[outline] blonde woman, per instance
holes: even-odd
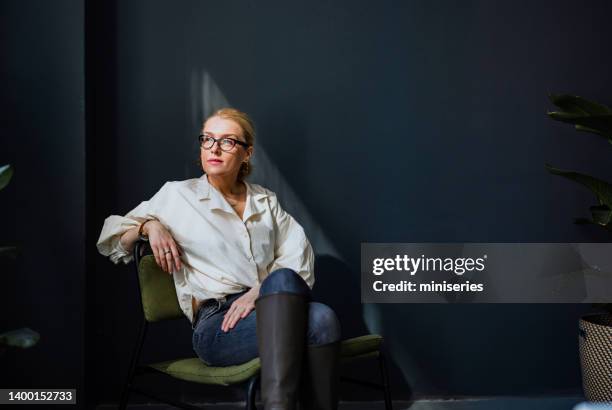
[[[281,207],[274,192],[244,179],[250,174],[255,134],[252,120],[244,113],[230,107],[217,111],[204,122],[200,137],[200,158],[204,174],[199,178],[166,183],[150,200],[143,202],[124,216],[112,215],[106,219],[97,245],[100,252],[115,262],[130,263],[132,249],[139,238],[148,240],[157,264],[166,272],[173,275],[180,307],[192,324],[194,352],[209,366],[226,366],[242,363],[259,356],[261,360],[261,394],[265,409],[295,409],[298,401],[301,409],[337,409],[338,399],[340,324],[335,313],[329,306],[312,301],[311,290],[314,284],[314,255],[311,245],[299,223]]]

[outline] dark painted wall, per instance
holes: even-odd
[[[360,242],[485,241],[607,241],[602,232],[572,225],[571,218],[585,213],[594,200],[588,192],[544,172],[545,162],[610,178],[608,145],[546,118],[547,93],[567,91],[612,104],[612,87],[608,76],[612,60],[607,50],[609,3],[596,1],[580,7],[569,1],[511,2],[468,1],[354,2],[320,2],[316,4],[190,1],[178,5],[157,1],[117,3],[115,24],[106,28],[116,39],[113,112],[116,127],[101,138],[114,148],[103,159],[113,164],[113,174],[101,176],[98,192],[108,194],[98,209],[99,224],[109,213],[123,213],[150,196],[167,180],[197,177],[195,136],[206,108],[225,101],[252,114],[258,127],[260,153],[263,149],[315,222],[309,229],[321,228],[342,258],[320,258],[317,267],[319,296],[340,311],[348,336],[363,331],[363,324],[387,337],[393,355],[395,392],[399,398],[409,394],[403,378],[420,394],[520,394],[580,391],[576,336],[577,318],[587,307],[578,305],[398,305],[360,306],[357,294]],[[96,274],[100,290],[117,302],[98,313],[97,321],[118,353],[130,326],[117,321],[134,309],[132,272],[100,260]],[[182,347],[189,353],[189,331],[184,323]]]
[[[5,352],[0,358],[0,388],[78,388],[78,403],[84,398],[84,353],[85,215],[85,154],[84,9],[82,1],[9,1],[0,2],[0,164],[12,164],[15,168],[14,178],[8,187],[0,193],[0,244],[18,244],[21,254],[13,261],[0,260],[0,332],[28,326],[41,334],[40,342],[31,349]]]
[[[92,249],[106,215],[125,212],[153,194],[166,181],[198,176],[196,136],[203,115],[223,102],[250,112],[258,126],[260,169],[253,182],[282,187],[285,204],[317,239],[317,297],[338,310],[347,337],[367,331],[383,333],[388,342],[393,362],[394,397],[408,397],[410,388],[423,395],[560,393],[579,391],[576,321],[586,305],[360,305],[358,253],[362,242],[522,241],[608,241],[602,231],[571,225],[571,217],[584,215],[594,200],[588,192],[544,172],[545,162],[611,179],[608,144],[546,118],[548,92],[569,92],[612,104],[607,20],[611,6],[602,1],[580,6],[568,1],[510,2],[467,1],[355,2],[321,2],[317,4],[233,2],[90,1],[84,14],[83,2],[3,2],[2,7],[1,141],[0,163],[13,163],[18,171],[10,187],[1,193],[3,241],[19,243],[23,254],[14,262],[1,262],[5,277],[2,288],[2,329],[28,325],[44,335],[39,347],[4,359],[12,376],[2,386],[82,386],[83,352],[90,403],[115,400],[124,377],[138,316],[132,267],[112,265]],[[191,333],[187,321],[153,328],[153,335],[167,338],[145,348],[145,359],[154,360],[177,354],[191,355]],[[182,386],[184,397],[201,397],[210,391]],[[365,392],[344,389],[343,399],[374,397]],[[160,390],[172,391],[180,386],[157,381]],[[87,141],[85,136],[85,83],[87,87]],[[88,331],[83,342],[83,313]]]

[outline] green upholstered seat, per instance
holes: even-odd
[[[225,386],[246,381],[260,370],[260,359],[256,358],[243,364],[223,367],[216,367],[208,366],[202,362],[198,357],[193,358],[187,358],[162,362],[149,365],[153,369],[167,374],[178,379],[206,384],[225,385]],[[380,335],[365,335],[342,341],[341,348],[341,356],[343,361],[377,355],[383,339]]]
[[[383,337],[376,334],[370,334],[344,340],[342,341],[341,348],[341,356],[343,359],[347,358],[360,357],[365,354],[369,354],[374,352],[378,352],[383,341]]]
[[[149,365],[149,367],[162,372],[179,379],[189,381],[205,384],[224,385],[229,385],[244,382],[257,373],[260,369],[260,358],[255,358],[245,363],[239,365],[220,367],[207,366],[198,357],[167,361]]]

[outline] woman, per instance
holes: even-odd
[[[340,324],[333,310],[326,305],[311,301],[311,290],[314,283],[314,254],[302,227],[279,205],[277,197],[272,191],[244,180],[249,173],[255,135],[252,122],[246,114],[226,107],[216,112],[204,122],[200,139],[200,159],[204,173],[200,178],[166,183],[149,201],[143,202],[125,216],[112,215],[106,219],[97,245],[100,252],[115,262],[130,263],[132,249],[139,238],[148,239],[157,264],[174,278],[180,307],[192,323],[194,351],[203,362],[212,366],[224,366],[242,363],[259,356],[261,360],[261,394],[265,409],[294,409],[298,400],[301,409],[336,409],[338,400],[337,391]]]

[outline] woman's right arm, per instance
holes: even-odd
[[[121,261],[126,264],[133,261],[132,250],[138,237],[138,232],[142,223],[145,223],[143,233],[149,237],[149,241],[158,265],[168,273],[175,268],[180,270],[180,250],[171,235],[162,223],[157,220],[169,206],[175,196],[171,187],[171,183],[167,183],[148,201],[144,201],[124,216],[112,215],[105,220],[97,245],[99,252],[105,256],[109,256],[112,262],[117,263]]]
[[[97,249],[103,255],[109,257],[112,262],[116,264],[120,262],[127,264],[133,260],[132,251],[140,224],[146,220],[155,216],[148,216],[144,210],[146,207],[146,202],[144,202],[129,213],[124,216],[116,215],[112,215],[106,218],[97,242]]]
[[[123,249],[127,252],[132,253],[135,244],[139,238],[138,232],[139,230],[139,226],[136,226],[127,230],[120,238],[120,244]]]
[[[172,271],[180,270],[182,265],[180,259],[181,253],[180,248],[166,227],[157,220],[148,220],[143,222],[142,233],[147,236],[157,264],[168,273],[172,273]],[[126,251],[131,253],[135,243],[139,238],[140,225],[126,231],[120,238],[120,244]]]

